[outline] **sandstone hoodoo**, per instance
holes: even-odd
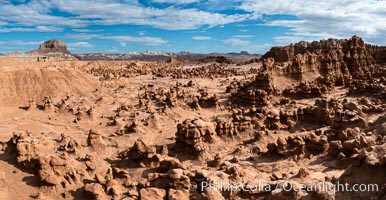
[[[367,44],[360,38],[355,36],[344,40],[331,39],[314,42],[302,42],[284,47],[274,47],[262,57],[246,62],[234,62],[226,57],[213,56],[202,60],[173,58],[156,62],[133,60],[112,61],[108,60],[88,61],[55,59],[69,53],[64,42],[55,40],[44,42],[32,57],[0,57],[0,184],[0,199],[87,199],[108,200],[123,199],[128,200],[161,199],[195,200],[230,199],[332,200],[349,199],[386,199],[386,85],[385,48]],[[50,57],[44,62],[35,58]],[[342,190],[342,184],[348,191]]]
[[[277,73],[285,76],[302,80],[306,80],[310,77],[321,77],[326,84],[341,85],[349,85],[352,78],[356,79],[361,78],[371,78],[379,64],[385,63],[386,59],[386,55],[379,52],[386,52],[386,47],[380,47],[368,44],[366,44],[359,36],[353,36],[352,38],[339,40],[335,39],[331,39],[311,42],[301,42],[283,47],[274,47],[261,58],[263,59],[273,58],[275,63],[270,66],[266,66]]]
[[[386,60],[386,54],[381,53],[386,51],[386,47],[378,46],[367,44],[359,36],[354,36],[348,39],[332,39],[310,42],[301,42],[282,47],[273,47],[261,58],[263,62],[262,72],[267,73],[272,73],[273,82],[275,87],[281,91],[285,96],[298,98],[309,97],[307,98],[320,97],[333,90],[337,86],[344,86],[350,88],[350,91],[357,92],[366,93],[364,88],[368,88],[367,92],[377,96],[385,94],[378,90],[384,87],[382,75],[386,72],[383,66]]]

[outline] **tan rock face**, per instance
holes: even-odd
[[[157,149],[156,147],[148,146],[141,140],[137,140],[132,147],[124,151],[120,152],[118,156],[122,159],[126,159],[130,162],[132,161],[137,162],[140,166],[145,167],[155,167],[159,166],[159,162],[160,162],[159,158],[157,155]]]
[[[154,188],[145,188],[140,190],[140,196],[142,200],[162,200],[166,198],[166,191],[162,189]]]
[[[87,184],[85,187],[85,193],[91,197],[92,198],[98,200],[105,200],[109,199],[105,193],[103,186],[97,183],[93,183],[91,184]]]
[[[211,122],[207,122],[201,119],[195,119],[191,120],[186,120],[181,124],[177,124],[176,141],[177,145],[181,145],[181,148],[189,149],[193,150],[193,152],[198,154],[203,153],[206,149],[205,144],[213,141],[216,135],[215,129],[215,125]]]
[[[39,138],[40,139],[31,137],[31,133],[27,131],[23,132],[18,132],[14,133],[13,137],[8,142],[8,147],[10,151],[16,151],[17,156],[16,161],[19,165],[28,170],[35,170],[39,168],[39,160],[40,156],[46,154],[51,151],[55,150],[55,142],[50,139],[45,137]]]
[[[189,190],[180,190],[170,189],[169,192],[168,199],[171,200],[189,200]]]
[[[277,93],[277,89],[274,87],[273,83],[272,74],[263,72],[259,73],[254,78],[245,82],[240,81],[236,82],[232,82],[230,86],[227,87],[227,92],[231,93],[232,99],[235,104],[243,105],[248,104],[254,106],[264,106],[269,105],[271,100],[270,95]]]
[[[100,132],[96,130],[90,130],[89,133],[87,140],[87,144],[93,148],[98,149],[104,149],[105,147],[105,143],[102,137],[101,132]]]

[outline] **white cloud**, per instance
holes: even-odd
[[[0,41],[0,50],[2,53],[15,52],[15,51],[22,52],[29,51],[33,49],[37,49],[41,43],[45,42],[43,41],[31,41],[15,40],[11,40],[9,41]]]
[[[273,38],[277,45],[281,46],[285,46],[291,44],[296,43],[302,40],[304,40],[306,39],[302,37],[290,36],[278,36]]]
[[[245,29],[239,29],[239,32],[249,32],[249,30]]]
[[[213,38],[206,36],[194,36],[193,39],[196,40],[210,40]]]
[[[42,32],[58,32],[63,31],[63,28],[54,26],[36,26],[35,30],[33,31]]]
[[[33,28],[27,27],[20,27],[4,28],[0,28],[0,32],[59,32],[63,30],[64,29],[60,27],[50,26],[37,26],[35,27],[31,27]]]
[[[8,45],[23,46],[36,46],[36,47],[40,45],[40,44],[44,42],[42,41],[27,41],[17,40],[14,40],[10,41],[0,41],[0,44]]]
[[[200,0],[151,0],[152,2],[157,3],[161,3],[176,4],[188,4],[193,3],[200,2]]]
[[[100,37],[103,35],[95,34],[84,34],[86,33],[75,34],[71,33],[73,34],[66,34],[65,37],[70,39],[83,40],[87,40]]]
[[[252,15],[240,14],[222,14],[214,12],[203,11],[196,8],[178,8],[174,6],[163,8],[146,7],[138,3],[138,1],[106,0],[41,0],[37,1],[30,1],[16,5],[2,1],[0,1],[0,20],[9,23],[16,24],[20,26],[60,26],[77,28],[81,28],[90,25],[117,25],[124,24],[147,25],[162,29],[171,30],[182,30],[195,29],[202,26],[207,26],[211,27],[246,20]],[[71,14],[71,16],[56,16],[51,13],[55,9]],[[174,0],[169,2],[191,2],[195,0]]]
[[[253,35],[233,35],[232,38],[252,38],[255,36]]]
[[[183,30],[194,29],[206,25],[210,27],[246,20],[250,15],[241,14],[229,15],[204,11],[194,8],[187,8],[183,9],[174,7],[169,7],[161,9],[150,7],[144,7],[140,5],[123,3],[117,0],[112,1],[74,0],[52,0],[53,3],[59,10],[77,15],[76,19],[81,20],[87,20],[83,23],[90,23],[104,25],[129,24],[144,25],[149,25],[157,28],[169,30]]]
[[[125,42],[132,43],[140,43],[146,45],[160,45],[168,43],[168,41],[158,37],[141,37],[123,36],[103,36],[99,38],[113,40],[122,43],[127,43]]]
[[[373,39],[378,38],[386,34],[386,20],[384,20],[386,16],[386,1],[370,0],[343,0],[339,1],[331,0],[318,1],[298,0],[262,0],[258,1],[252,0],[244,0],[242,4],[239,8],[254,14],[256,18],[265,15],[291,15],[297,17],[297,19],[289,20],[280,20],[268,21],[265,25],[286,27],[291,30],[286,34],[295,37],[300,37],[308,39],[313,38],[317,39],[334,37],[335,38],[349,37],[356,34],[368,39]],[[286,38],[278,38],[281,40]]]
[[[232,46],[248,46],[250,43],[250,41],[238,39],[239,38],[230,38],[226,40],[224,40],[224,43],[229,45]]]
[[[24,26],[61,26],[78,27],[82,27],[86,26],[87,22],[86,20],[81,20],[74,18],[65,17],[50,15],[49,12],[54,8],[52,0],[41,0],[37,1],[30,1],[27,3],[23,3],[16,5],[12,4],[8,2],[0,1],[0,20],[10,23],[19,25]]]
[[[92,33],[101,32],[106,31],[101,29],[96,30],[90,29],[72,29],[72,31],[82,33]]]
[[[234,8],[242,2],[242,0],[206,0],[208,1],[204,1],[204,3],[208,9],[213,10],[221,10],[232,9]]]
[[[87,42],[76,42],[74,43],[69,43],[66,45],[70,48],[76,49],[77,48],[91,48],[95,46]]]
[[[192,30],[202,27],[206,28],[215,26],[222,27],[227,24],[255,19],[262,19],[260,26],[273,26],[289,28],[285,34],[274,38],[277,44],[281,44],[285,42],[293,42],[298,39],[305,40],[328,38],[346,38],[356,34],[364,38],[368,42],[382,44],[386,44],[384,37],[386,33],[386,1],[378,0],[343,0],[339,1],[331,0],[318,1],[302,0],[204,0],[148,0],[147,2],[167,3],[161,8],[145,6],[137,0],[52,0],[18,1],[17,5],[8,0],[0,0],[0,32],[60,32],[69,26],[74,32],[85,33],[67,37],[82,40],[101,37],[94,33],[101,31],[88,29],[88,25],[121,25],[129,24],[150,26],[156,28],[170,30]],[[143,37],[142,32],[138,32],[140,37],[128,37],[129,41],[116,41],[125,43],[134,42],[149,44],[164,44],[168,42],[160,38],[148,37]],[[233,37],[222,42],[235,45],[240,44],[245,45],[251,41],[241,39],[248,37]],[[252,24],[239,24],[239,33],[248,32]],[[275,20],[265,17],[272,15],[287,15],[294,16],[289,19],[285,17]],[[218,11],[224,9],[240,9],[233,14]],[[70,14],[66,16],[56,16],[54,9]],[[191,4],[199,6],[192,7],[183,4]]]
[[[264,53],[268,51],[273,45],[271,44],[250,44],[247,46],[243,46],[239,49],[242,50],[244,50],[249,52],[250,53]]]

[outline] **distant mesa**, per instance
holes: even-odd
[[[241,51],[240,54],[243,55],[250,55],[248,51]]]
[[[232,62],[232,61],[228,59],[224,56],[208,56],[208,57],[201,59],[199,59],[199,62],[202,63],[209,63],[214,62],[227,64],[231,64]]]
[[[45,52],[54,52],[71,53],[67,50],[67,46],[64,41],[58,40],[49,40],[40,45],[39,50]]]
[[[25,54],[21,52],[19,52],[15,51],[17,52],[12,52],[8,54],[8,56],[13,57],[21,57]]]
[[[60,40],[55,40],[56,39],[52,40],[46,41],[44,43],[40,44],[39,49],[28,52],[28,54],[36,54],[40,55],[41,54],[56,55],[61,56],[66,55],[70,55],[72,54],[68,51],[67,46],[65,42]]]

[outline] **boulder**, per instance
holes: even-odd
[[[151,187],[147,188],[142,188],[140,191],[140,199],[143,200],[164,200],[166,197],[166,191],[163,189],[162,189]]]

